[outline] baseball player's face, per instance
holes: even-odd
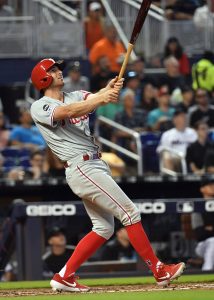
[[[48,71],[48,75],[49,74],[52,76],[53,80],[52,84],[50,85],[53,87],[62,87],[64,85],[63,74],[61,70],[56,66],[54,66]]]

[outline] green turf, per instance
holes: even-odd
[[[5,299],[10,300],[10,299],[21,300],[69,300],[73,299],[78,300],[106,300],[104,299],[113,300],[133,300],[131,299],[138,300],[214,300],[214,291],[206,291],[198,290],[200,291],[191,290],[186,291],[175,291],[141,292],[128,293],[96,294],[84,294],[66,295],[36,296],[14,297],[15,298],[8,297],[6,298],[0,297],[1,300]]]
[[[128,278],[112,278],[90,279],[80,280],[81,283],[87,285],[91,286],[114,285],[125,285],[130,284],[128,285],[145,284],[154,284],[155,282],[154,278],[152,277],[132,277]],[[35,281],[27,282],[29,281],[25,281],[23,282],[9,282],[1,283],[0,286],[0,291],[1,289],[5,289],[34,288],[43,288],[50,287],[49,285],[49,281]],[[205,282],[214,282],[214,274],[202,274],[198,275],[184,275],[180,277],[178,281],[174,282],[177,283],[185,283],[190,282],[188,283]]]

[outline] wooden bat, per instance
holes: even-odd
[[[135,22],[131,37],[130,41],[129,42],[128,47],[123,63],[119,74],[118,79],[121,79],[123,76],[125,72],[130,56],[138,37],[142,28],[147,15],[151,4],[152,2],[152,0],[143,0]]]

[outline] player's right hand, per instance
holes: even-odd
[[[109,90],[108,90],[104,93],[103,93],[102,97],[103,95],[103,103],[104,105],[112,102],[113,103],[117,102],[118,101],[119,91],[118,93],[117,89],[111,89]]]

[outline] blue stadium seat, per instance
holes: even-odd
[[[9,157],[4,159],[3,167],[6,168],[12,168],[17,166],[16,161],[13,159]]]
[[[19,166],[21,166],[25,168],[28,168],[30,165],[29,161],[30,159],[30,151],[27,149],[20,149],[16,147],[7,147],[1,151],[1,153],[4,158],[4,162],[3,166],[6,168],[11,168]]]
[[[156,151],[158,145],[160,140],[161,134],[159,133],[152,133],[148,132],[150,133],[142,133],[141,135],[141,139],[143,150],[142,148],[143,154],[143,171],[146,172],[158,173],[159,171],[159,157]]]
[[[1,151],[2,154],[5,158],[10,157],[15,157],[19,156],[19,153],[20,149],[13,147],[8,147],[4,149]]]
[[[30,167],[30,163],[28,155],[27,157],[23,157],[20,159],[19,166],[21,166],[25,169],[29,168]]]
[[[208,136],[208,138],[210,142],[214,142],[214,130],[210,130]]]

